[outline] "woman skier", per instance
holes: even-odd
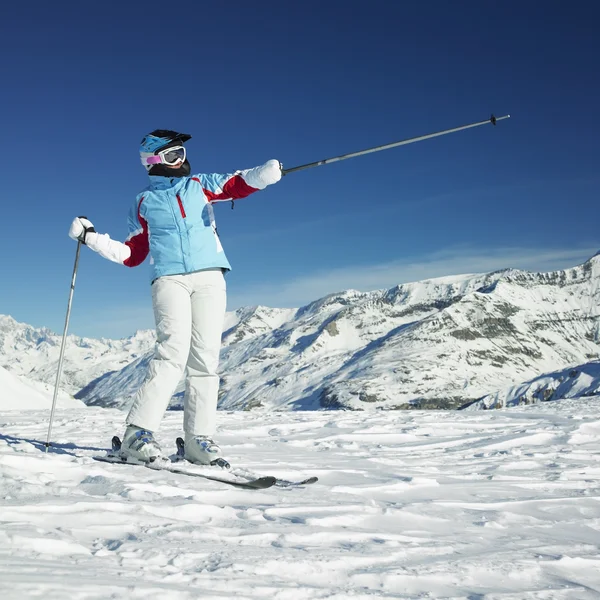
[[[105,258],[129,267],[135,267],[151,255],[151,289],[156,326],[157,342],[145,381],[135,395],[127,420],[121,450],[123,457],[145,462],[161,457],[161,449],[154,437],[171,398],[182,376],[186,371],[184,405],[185,459],[195,463],[208,465],[223,454],[212,438],[215,431],[219,378],[217,372],[226,304],[226,289],[224,274],[231,268],[218,238],[212,206],[214,202],[239,199],[279,181],[282,174],[281,163],[272,159],[261,166],[228,174],[191,174],[184,145],[192,136],[169,130],[156,130],[143,138],[140,148],[141,161],[150,175],[150,185],[137,196],[129,214],[129,234],[125,243],[112,240],[108,234],[98,234],[86,217],[74,218],[68,236],[81,242]]]

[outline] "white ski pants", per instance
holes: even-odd
[[[132,406],[126,420],[128,425],[134,425],[155,432],[158,428],[173,394],[185,371],[186,375],[184,403],[184,433],[210,436],[215,432],[219,379],[217,372],[226,304],[226,284],[221,268],[187,274],[160,277],[152,284],[152,297],[156,324],[157,342],[154,355],[149,365],[145,381],[134,397]]]

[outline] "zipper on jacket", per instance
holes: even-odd
[[[182,218],[186,218],[186,213],[183,204],[179,195],[178,193],[176,196],[180,210]]]

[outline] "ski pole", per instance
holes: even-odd
[[[490,123],[495,126],[498,121],[505,119],[510,118],[510,115],[498,117],[491,115],[490,119],[478,122],[421,136],[415,137],[400,141],[374,147],[360,151],[354,152],[323,160],[302,165],[288,169],[283,169],[282,173],[283,175],[343,160],[400,146],[444,135],[463,130],[476,127]]]
[[[58,394],[62,370],[64,354],[70,317],[73,296],[82,242],[78,240],[74,267],[72,277],[66,316],[64,329],[59,358],[55,387],[51,411],[48,432],[45,446],[45,450],[47,453],[49,448],[54,415]]]

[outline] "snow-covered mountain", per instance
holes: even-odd
[[[221,360],[222,380],[220,403],[222,409],[249,409],[262,407],[280,410],[327,408],[349,409],[396,408],[455,408],[543,374],[575,365],[582,365],[599,358],[600,256],[595,256],[581,266],[545,274],[507,270],[482,275],[467,275],[429,280],[366,293],[351,290],[328,296],[299,309],[245,308],[228,315]],[[116,406],[124,405],[142,381],[150,354],[145,354],[116,373],[104,374],[76,395],[87,403]]]
[[[600,395],[600,361],[595,361],[586,364],[570,367],[536,377],[531,380],[518,385],[512,386],[488,395],[464,407],[464,410],[480,410],[495,409],[546,402],[555,400],[594,396]]]
[[[510,270],[484,275],[447,278],[403,285],[390,290],[367,293],[349,292],[324,298],[298,311],[292,320],[272,331],[229,346],[223,350],[224,380],[221,403],[222,408],[238,408],[261,404],[270,407],[329,408],[452,408],[548,371],[597,359],[599,335],[598,324],[600,257],[596,256],[581,266],[553,273],[532,273]]]
[[[154,345],[155,336],[153,331],[138,331],[134,336],[121,340],[83,338],[69,334],[67,339],[61,384],[61,389],[73,395],[94,379],[107,373],[119,371],[137,357],[145,355]],[[36,328],[16,321],[10,316],[0,314],[0,365],[15,375],[46,384],[54,389],[62,337],[46,328]]]

